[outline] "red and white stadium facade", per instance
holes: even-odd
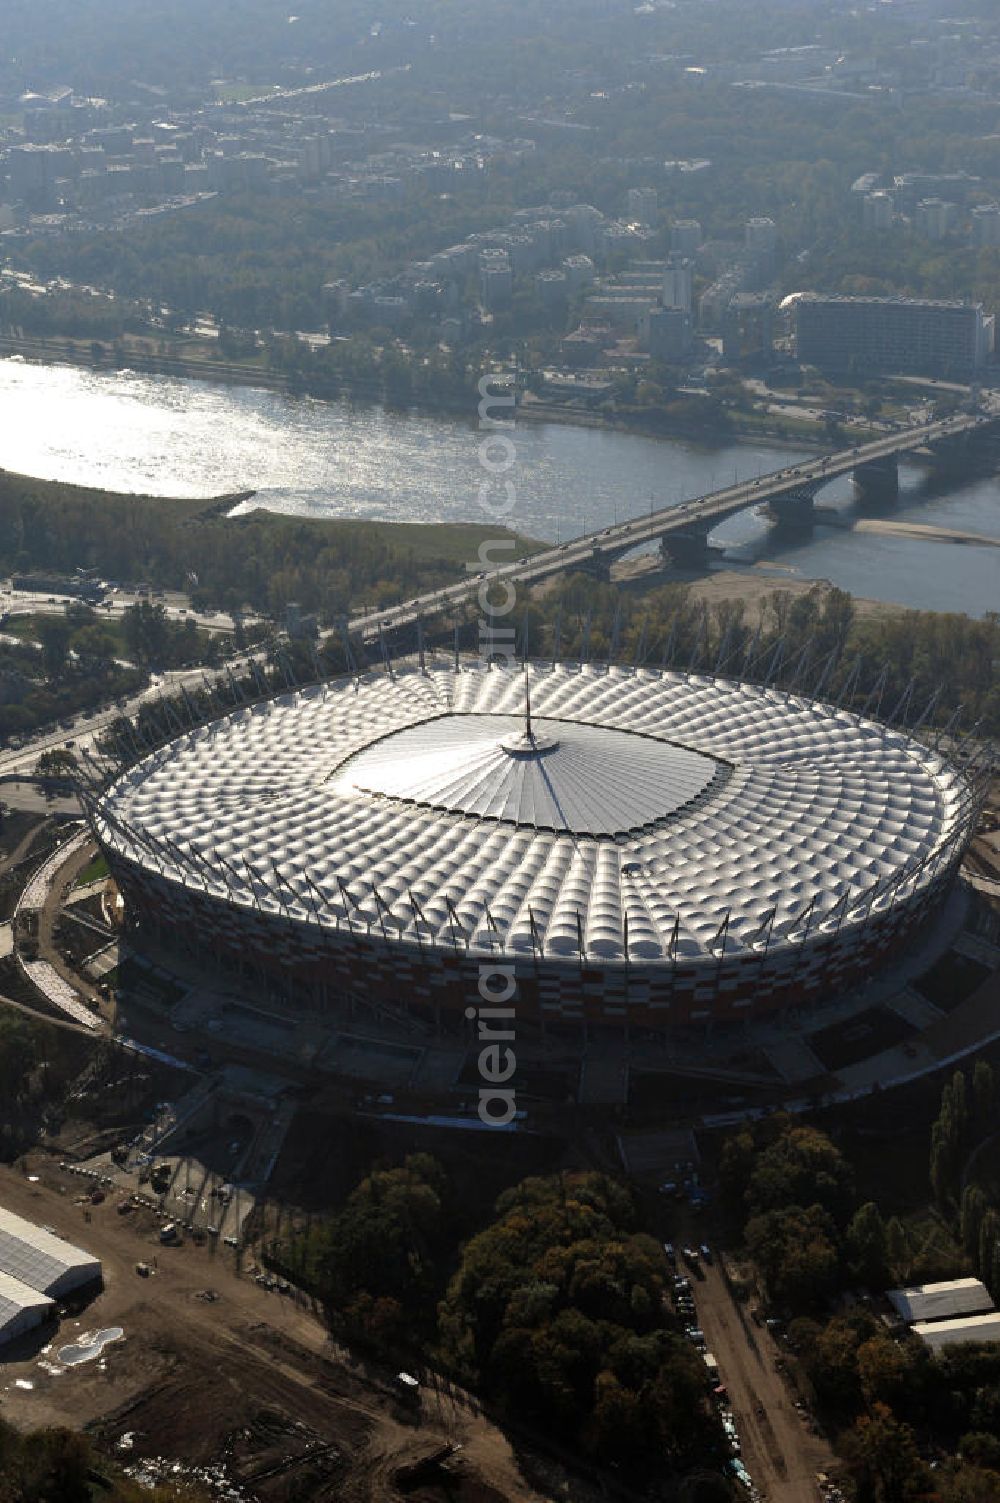
[[[309,1011],[348,992],[456,1028],[468,1006],[481,1006],[484,967],[513,968],[518,1025],[623,1024],[655,1029],[736,1021],[814,1003],[867,977],[924,925],[952,882],[980,809],[976,784],[932,745],[850,712],[779,690],[695,674],[574,664],[529,664],[525,674],[481,665],[417,668],[321,684],[237,709],[138,760],[89,803],[90,821],[124,897],[128,922],[193,951],[272,975],[293,1005]]]

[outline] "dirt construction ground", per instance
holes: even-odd
[[[125,1434],[128,1462],[155,1455],[199,1465],[225,1457],[228,1478],[265,1503],[296,1498],[325,1503],[372,1503],[400,1496],[396,1472],[451,1442],[462,1447],[443,1477],[408,1493],[418,1503],[543,1503],[525,1481],[507,1440],[462,1397],[424,1391],[419,1412],[412,1416],[400,1407],[384,1377],[367,1374],[334,1345],[308,1307],[238,1274],[233,1251],[214,1244],[161,1247],[153,1213],[118,1214],[114,1195],[96,1207],[77,1204],[83,1184],[40,1153],[30,1157],[25,1171],[0,1165],[0,1204],[64,1236],[102,1259],[105,1288],[84,1310],[65,1316],[56,1335],[50,1328],[4,1350],[0,1373],[0,1415],[23,1428],[51,1425],[89,1426],[103,1449],[112,1453]],[[101,1359],[68,1369],[53,1361],[59,1348],[88,1332],[121,1326],[125,1339],[105,1347]],[[147,1279],[136,1274],[137,1261],[156,1267]]]
[[[811,1433],[775,1363],[782,1355],[770,1333],[752,1323],[745,1307],[734,1300],[717,1265],[703,1266],[704,1279],[692,1280],[698,1318],[707,1346],[719,1363],[720,1379],[728,1390],[734,1420],[740,1438],[743,1461],[766,1503],[813,1503],[820,1498],[816,1474],[837,1470],[831,1447],[819,1436]]]

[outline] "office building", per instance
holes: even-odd
[[[692,308],[692,290],[693,280],[691,263],[685,260],[671,258],[671,262],[663,272],[662,287],[662,300],[665,308],[680,309],[689,314]]]
[[[866,195],[862,202],[862,219],[863,227],[866,231],[883,232],[888,230],[892,227],[894,215],[894,203],[891,195],[882,189]]]
[[[943,240],[957,224],[958,210],[955,204],[936,198],[927,198],[918,203],[914,216],[914,227],[918,234],[929,241],[936,242]]]
[[[728,361],[738,364],[746,362],[769,360],[773,349],[774,300],[765,293],[738,292],[734,295],[722,315],[723,356]]]
[[[972,246],[982,248],[992,248],[1000,246],[1000,204],[979,205],[972,210],[970,238]]]
[[[701,223],[694,219],[676,220],[671,229],[670,247],[672,254],[688,257],[694,256],[704,239]]]
[[[863,374],[881,371],[965,379],[984,364],[993,347],[993,319],[986,317],[981,304],[896,298],[821,296],[809,293],[795,299],[796,354],[802,363],[833,370]]]
[[[690,311],[678,306],[665,306],[658,308],[650,308],[641,318],[639,324],[640,347],[652,357],[669,362],[683,361],[690,353],[694,341]]]

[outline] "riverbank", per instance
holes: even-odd
[[[367,403],[296,400],[265,390],[122,371],[102,373],[51,359],[43,363],[0,360],[0,400],[4,413],[0,462],[8,471],[99,491],[187,498],[186,511],[205,508],[207,499],[254,488],[255,498],[236,509],[237,526],[208,527],[205,542],[213,551],[249,527],[252,507],[304,523],[329,519],[352,522],[423,525],[488,522],[504,492],[498,487],[484,512],[481,437],[469,413],[458,419]],[[933,483],[906,465],[891,520],[910,526],[884,534],[842,525],[859,513],[847,479],[830,484],[810,530],[774,527],[751,506],[716,529],[711,542],[735,569],[770,560],[801,579],[826,578],[859,598],[882,598],[924,609],[982,614],[996,609],[996,546],[943,546],[941,535],[917,532],[915,526],[998,537],[997,482],[989,477],[940,477]],[[518,423],[505,457],[511,464],[503,517],[520,534],[558,544],[710,493],[737,479],[751,480],[799,461],[784,445],[685,442],[599,427],[544,420]],[[308,530],[318,550],[332,549],[323,565],[330,595],[350,594],[352,536]],[[273,580],[274,597],[304,601],[296,571],[281,567]],[[90,523],[78,537],[70,565],[81,563],[81,538],[92,548]],[[203,559],[187,565],[201,578]],[[272,529],[295,540],[296,530]],[[267,583],[260,568],[255,590]]]
[[[704,570],[683,569],[660,563],[655,556],[646,554],[634,559],[626,559],[616,566],[611,579],[616,585],[639,594],[669,585],[685,585],[693,600],[712,606],[724,603],[741,602],[746,609],[749,620],[757,620],[769,596],[783,591],[796,599],[818,589],[824,593],[835,588],[830,580],[819,578],[802,578],[775,561],[765,560],[742,569],[707,566]],[[883,618],[909,613],[913,607],[866,597],[851,595],[856,614],[862,618]]]
[[[119,370],[135,370],[144,374],[203,381],[219,384],[255,387],[282,392],[289,392],[288,378],[280,373],[270,372],[256,365],[171,354],[150,354],[139,349],[135,341],[124,343],[124,359],[114,358],[109,346],[100,346],[109,353],[95,358],[94,342],[63,336],[31,339],[0,334],[0,357],[11,357],[48,365],[67,364],[106,374]]]
[[[311,389],[308,380],[258,363],[216,359],[201,346],[181,352],[176,341],[156,340],[157,351],[151,351],[152,338],[126,334],[117,347],[97,341],[59,335],[26,337],[0,333],[0,356],[51,365],[65,364],[105,374],[127,369],[141,374],[251,388],[331,402],[346,401],[390,407],[380,382],[360,380],[344,382],[335,393]],[[633,412],[627,416],[538,399],[528,392],[517,406],[516,421],[535,424],[556,423],[569,426],[625,433],[670,442],[680,441],[712,449],[723,443],[748,444],[761,443],[798,450],[823,448],[816,435],[805,430],[790,433],[788,421],[770,427],[758,415],[727,410],[723,431],[710,432],[703,421],[691,424],[675,419],[668,427],[651,415],[647,422]],[[403,407],[433,416],[474,418],[475,405],[472,392],[467,401],[416,395]]]

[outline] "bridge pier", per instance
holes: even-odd
[[[801,527],[811,527],[815,518],[815,501],[814,492],[810,489],[804,489],[800,491],[788,492],[772,497],[767,504],[767,511],[775,521],[784,526]]]
[[[703,567],[707,562],[711,552],[708,542],[708,532],[693,531],[687,532],[672,532],[660,538],[660,552],[665,563],[669,562],[681,567]]]
[[[852,477],[855,493],[859,502],[884,502],[897,499],[899,488],[898,463],[895,454],[857,465],[852,473]]]
[[[579,572],[583,573],[592,578],[604,583],[610,583],[612,559],[602,554],[594,553],[588,561],[576,566]]]

